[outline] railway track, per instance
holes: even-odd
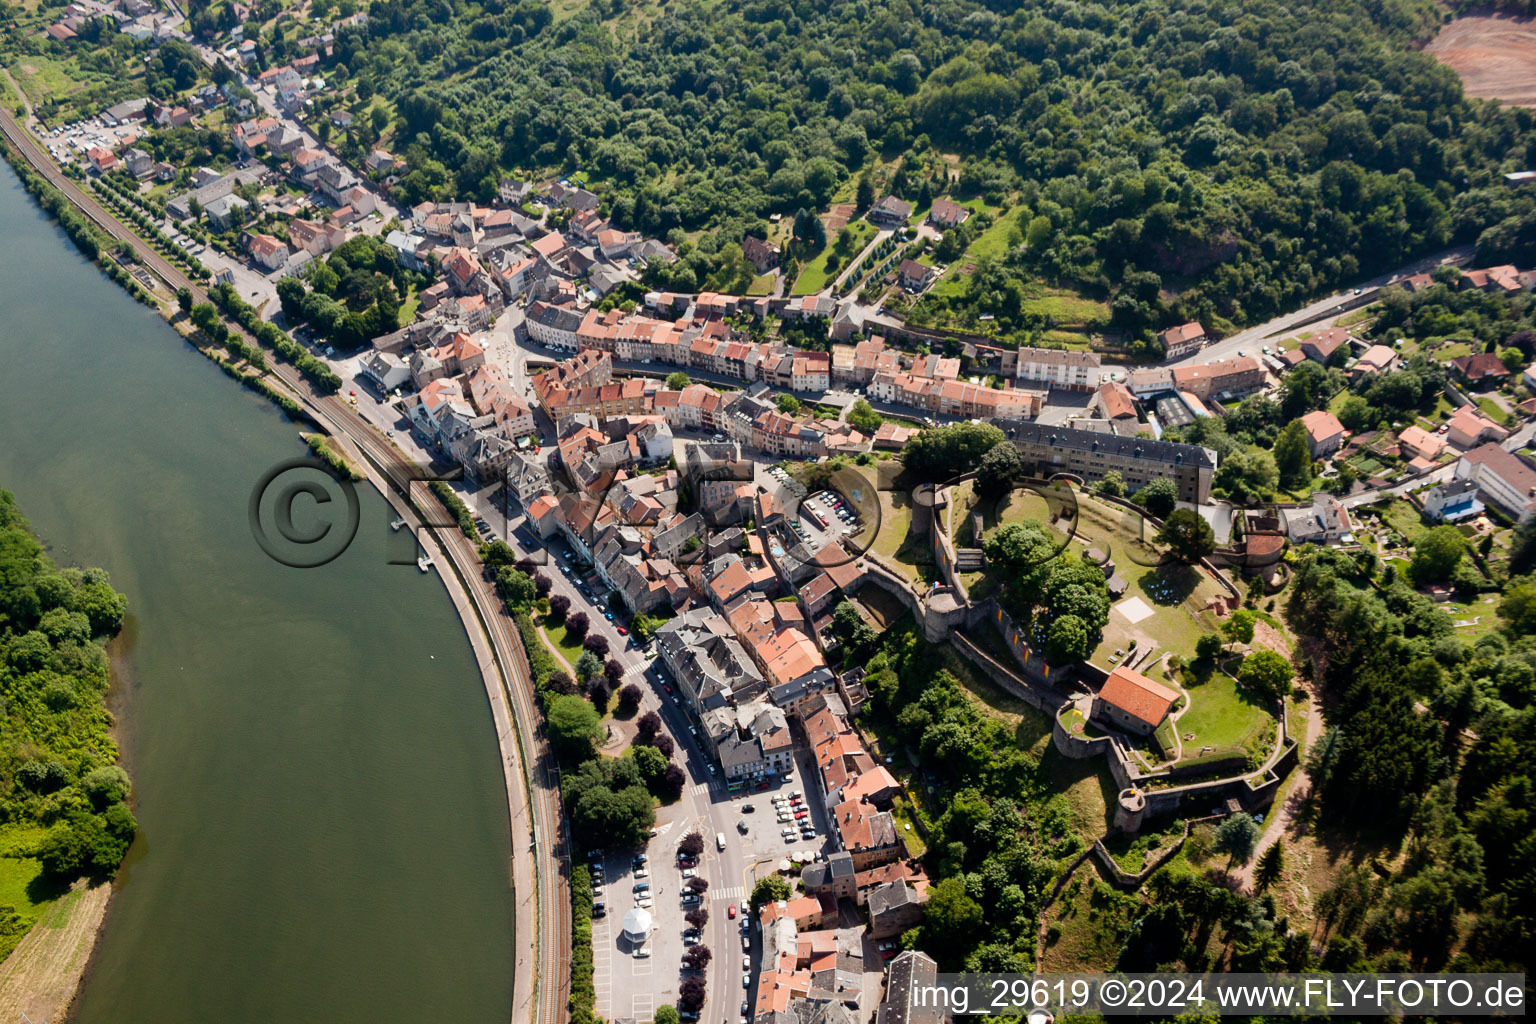
[[[562,864],[569,862],[556,766],[537,710],[531,672],[521,638],[494,588],[481,576],[478,552],[457,528],[429,531],[451,562],[460,585],[472,603],[481,628],[490,641],[506,699],[510,702],[525,790],[519,794],[508,791],[514,819],[520,794],[533,837],[532,849],[524,850],[514,837],[511,857],[530,857],[539,917],[532,938],[537,954],[526,968],[514,972],[514,1008],[525,1001],[518,993],[532,993],[528,1024],[559,1024],[566,1015],[569,987],[570,901]],[[418,475],[408,460],[342,399],[316,391],[300,373],[272,352],[267,371],[330,433],[347,439],[369,461],[374,482],[414,506],[417,500],[408,483]],[[131,247],[137,260],[173,290],[188,288],[195,302],[209,301],[206,289],[153,249],[58,168],[9,109],[0,108],[0,131],[26,162],[104,232]],[[254,337],[233,323],[230,328],[250,344],[261,347]],[[433,496],[424,499],[452,519]],[[516,1008],[512,1024],[519,1024]]]

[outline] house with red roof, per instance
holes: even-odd
[[[1092,714],[1128,731],[1141,735],[1149,735],[1161,725],[1179,698],[1179,694],[1170,688],[1122,665],[1112,672],[1093,700]]]
[[[1510,373],[1497,354],[1486,352],[1482,352],[1450,359],[1450,366],[1467,384],[1480,389],[1496,386],[1508,379]]]
[[[1348,433],[1336,416],[1328,410],[1315,410],[1300,418],[1308,436],[1309,448],[1312,458],[1317,459],[1337,451],[1342,445]]]

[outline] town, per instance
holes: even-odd
[[[1082,878],[1128,894],[1199,845],[1231,855],[1231,889],[1252,896],[1277,866],[1306,754],[1325,734],[1318,688],[1280,614],[1317,550],[1351,560],[1445,612],[1469,644],[1495,631],[1520,529],[1536,515],[1536,333],[1480,327],[1528,317],[1536,270],[1473,266],[1467,250],[1420,262],[1245,331],[1195,321],[1159,325],[1152,354],[1101,343],[1008,343],[984,332],[919,324],[902,312],[963,270],[944,250],[976,211],[959,189],[919,207],[891,192],[818,229],[849,249],[806,290],[778,241],[748,235],[739,246],[754,285],[742,293],[661,286],[679,244],[616,227],[597,176],[497,177],[494,199],[405,199],[409,162],[379,147],[347,154],[337,142],[355,121],[320,71],[355,13],[267,62],[239,29],[195,37],[144,0],[73,0],[46,33],[63,44],[101,15],[222,71],[178,103],[132,99],[33,133],[70,178],[222,301],[181,307],[183,328],[209,342],[208,323],[240,304],[288,335],[340,385],[331,389],[406,459],[444,482],[471,516],[473,540],[515,614],[561,760],[578,939],[590,937],[590,1015],[613,1021],[709,1020],[709,1024],[922,1024],[940,1015],[911,1005],[908,992],[950,968],[943,941],[983,915],[968,885],[985,851],[939,846],[957,801],[1024,802],[979,768],[961,786],[944,774],[988,744],[935,741],[945,723],[1029,735],[1027,757],[1078,788],[1047,853],[1064,872],[1039,909],[1045,925],[982,963],[998,970],[1081,965],[1050,950],[1092,897]],[[957,695],[943,708],[910,690],[914,648]],[[644,807],[612,808],[639,787]]]

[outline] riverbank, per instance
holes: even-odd
[[[474,553],[463,550],[468,544],[437,537],[446,557],[439,564],[453,567],[440,575],[475,653],[492,710],[509,813],[512,872],[518,908],[514,918],[518,953],[512,1020],[556,1021],[564,1001],[565,979],[561,966],[568,940],[568,908],[558,859],[563,846],[556,785],[546,766],[547,748],[536,732],[537,714],[525,666],[527,653],[506,646],[517,642],[494,592],[483,585]],[[302,415],[330,434],[344,455],[360,469],[383,497],[401,511],[401,498],[389,485],[389,471],[403,461],[398,451],[364,423],[351,430],[352,411],[327,394],[318,394],[295,372],[275,363],[262,375],[263,383],[300,409]],[[207,298],[200,287],[144,249],[130,230],[87,205],[81,208],[87,217],[105,217],[106,230],[134,249],[144,265],[174,290],[189,290],[195,302]],[[187,338],[227,372],[252,387],[251,377],[191,336]],[[159,314],[185,335],[191,332],[173,303],[158,301]],[[13,146],[19,145],[8,110],[0,113]],[[83,203],[60,181],[57,192],[77,205]],[[242,336],[250,338],[238,322],[232,328]]]
[[[102,927],[112,893],[111,882],[88,886],[82,882],[58,899],[40,918],[0,966],[0,1020],[13,1021],[25,1019],[36,1021],[60,1021],[76,995]]]

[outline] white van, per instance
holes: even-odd
[[[722,852],[726,847],[726,837],[724,832],[717,832],[716,839],[717,849]]]

